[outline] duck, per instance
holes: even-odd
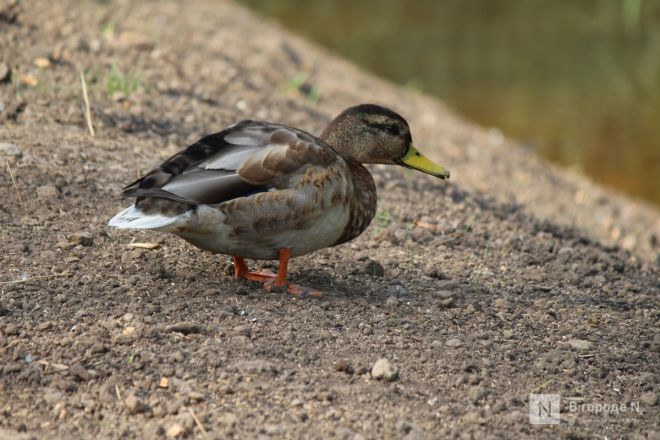
[[[121,197],[135,199],[133,204],[115,215],[107,224],[118,229],[144,229],[175,234],[200,249],[233,257],[234,277],[262,283],[266,290],[281,289],[299,297],[323,295],[321,291],[290,283],[287,278],[289,260],[317,250],[347,243],[363,233],[376,214],[377,201],[376,186],[367,164],[396,165],[416,170],[441,179],[449,179],[450,172],[423,155],[413,144],[409,124],[402,116],[388,108],[374,104],[362,104],[346,109],[333,119],[318,137],[300,129],[277,123],[249,120],[243,120],[216,133],[207,135],[178,152],[138,179],[123,188]],[[279,260],[278,272],[250,271],[245,260]]]

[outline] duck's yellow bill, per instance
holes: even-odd
[[[434,176],[444,179],[450,178],[450,171],[433,162],[422,154],[418,149],[411,145],[406,153],[399,161],[400,165],[410,168],[415,169]]]

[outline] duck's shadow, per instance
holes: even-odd
[[[305,297],[300,299],[312,301],[317,300],[365,300],[371,303],[384,303],[390,295],[387,291],[386,285],[389,285],[386,278],[381,278],[379,283],[383,288],[375,292],[360,281],[343,279],[341,274],[336,274],[328,271],[309,269],[303,269],[298,271],[292,271],[288,279],[291,283],[310,290],[320,291],[322,295],[318,298],[313,296]],[[222,275],[217,274],[208,278],[204,274],[200,274],[195,291],[202,291],[209,288],[219,288],[226,295],[240,295],[267,294],[269,298],[284,297],[296,297],[283,288],[267,291],[262,282],[243,279],[235,279],[232,274],[227,273]],[[168,273],[167,279],[173,283],[182,283],[186,281],[175,273]],[[266,263],[259,268],[268,270],[276,273],[277,267]],[[365,275],[365,281],[370,280],[369,276]]]

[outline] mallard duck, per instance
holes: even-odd
[[[320,295],[318,291],[287,283],[288,259],[320,249],[345,243],[359,236],[368,227],[376,212],[376,186],[370,173],[362,164],[390,164],[415,169],[442,179],[449,178],[449,171],[426,158],[413,146],[409,125],[403,117],[388,108],[365,103],[347,109],[337,116],[318,137],[298,129],[275,123],[244,120],[217,133],[208,135],[172,156],[157,167],[123,189],[122,197],[136,197],[135,203],[112,218],[108,225],[118,228],[146,229],[174,233],[197,247],[211,252],[233,256],[235,277],[262,282],[269,291],[274,287],[286,287],[294,295]],[[279,260],[278,273],[250,272],[244,258],[263,260]]]

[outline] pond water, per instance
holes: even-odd
[[[660,205],[660,1],[654,0],[327,0],[240,0],[265,15],[276,18],[286,26],[332,49],[375,73],[409,87],[438,96],[458,112],[483,125],[496,127],[553,161],[578,168],[595,180]]]

